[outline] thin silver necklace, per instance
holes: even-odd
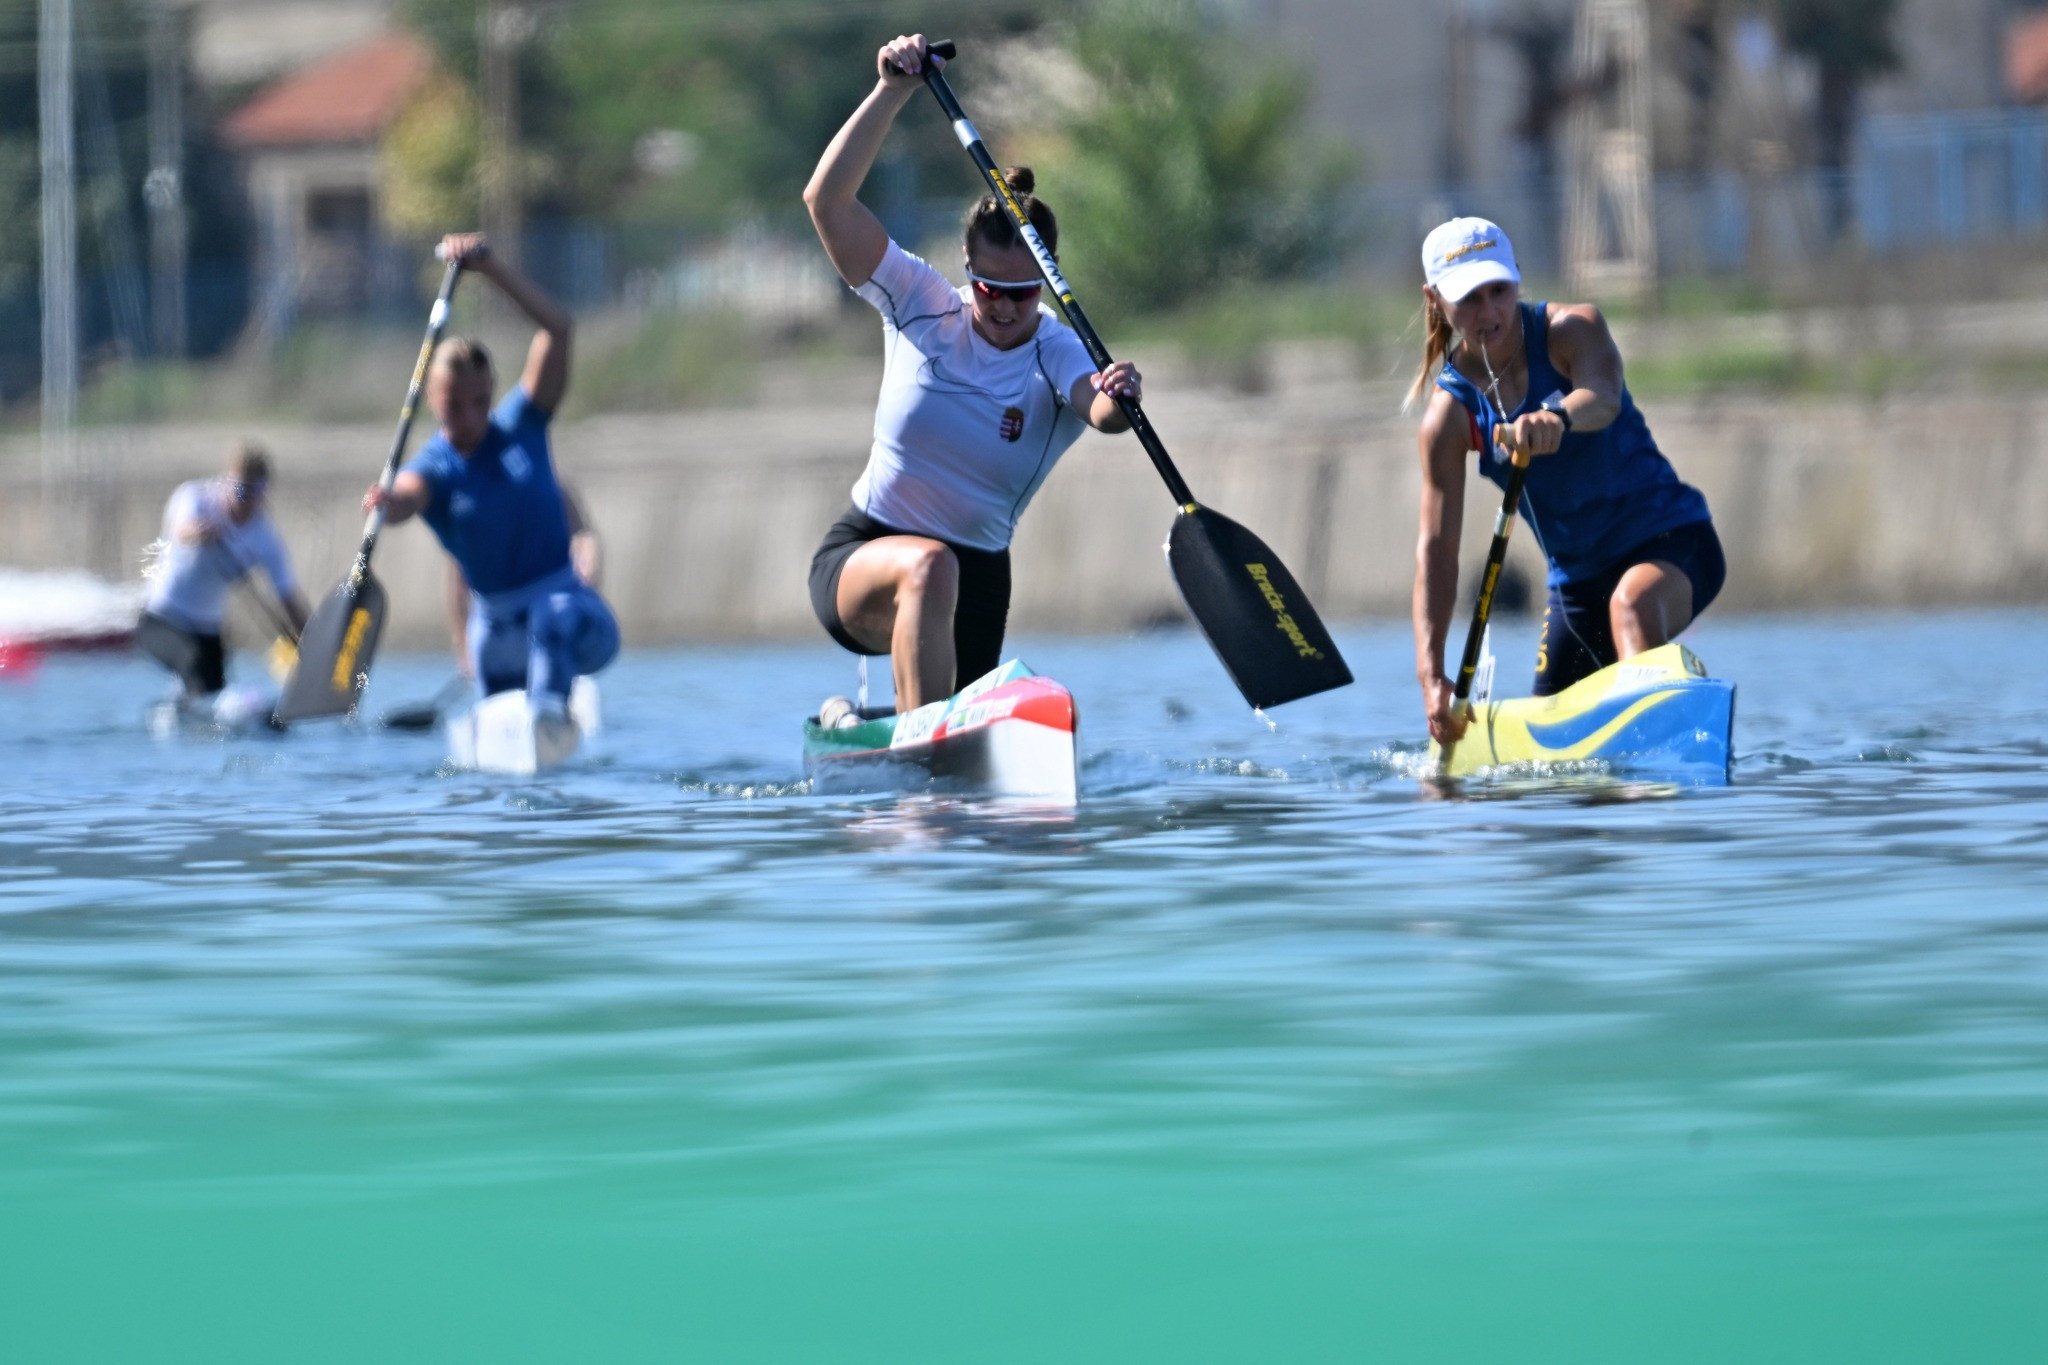
[[[1499,377],[1492,366],[1486,348],[1461,334],[1461,341],[1468,349],[1477,350],[1488,377],[1488,390],[1496,411],[1504,423],[1508,417],[1508,412],[1499,392]],[[1526,346],[1526,335],[1521,333],[1517,351]],[[1518,305],[1516,320],[1520,332],[1520,311]]]

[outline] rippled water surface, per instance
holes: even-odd
[[[796,721],[851,671],[824,646],[636,653],[605,678],[608,733],[589,764],[537,782],[448,773],[437,737],[317,727],[277,739],[152,741],[142,719],[159,683],[137,662],[61,662],[0,690],[0,1336],[14,1360],[2040,1361],[2048,1343],[2048,614],[1712,621],[1693,644],[1740,687],[1733,785],[1689,792],[1594,779],[1503,782],[1434,800],[1411,778],[1417,705],[1405,629],[1372,627],[1344,637],[1361,684],[1257,722],[1192,635],[1015,642],[1082,700],[1085,801],[1068,817],[919,800],[812,798],[801,783]],[[384,660],[368,710],[433,694],[438,660]],[[1510,675],[1534,652],[1526,627],[1502,645]]]

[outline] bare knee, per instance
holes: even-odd
[[[950,548],[937,542],[925,541],[905,549],[898,580],[899,602],[905,599],[915,600],[928,608],[951,606],[957,599],[959,580],[959,562]]]
[[[1615,640],[1624,656],[1669,642],[1690,622],[1691,584],[1684,574],[1673,566],[1653,562],[1630,571],[1617,586],[1610,599],[1610,616]]]

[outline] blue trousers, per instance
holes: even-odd
[[[472,671],[482,695],[523,687],[536,704],[551,709],[563,705],[575,677],[600,671],[617,656],[621,636],[613,613],[596,591],[567,571],[524,589],[488,596],[473,593],[469,632]]]

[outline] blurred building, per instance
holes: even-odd
[[[1768,0],[1646,0],[1653,31],[1648,140],[1653,153],[1656,257],[1667,273],[1767,272],[1835,248],[1847,235],[1881,252],[2047,230],[2028,165],[2044,122],[2036,108],[2048,90],[2048,28],[2015,23],[2017,0],[1900,0],[1894,31],[1902,66],[1863,87],[1850,155],[1835,167],[1816,145],[1817,74],[1775,37]],[[1512,224],[1526,263],[1539,274],[1558,274],[1564,239],[1568,126],[1589,79],[1572,62],[1576,0],[1213,0],[1247,27],[1253,40],[1295,56],[1312,76],[1315,120],[1359,149],[1366,183],[1351,227],[1367,261],[1408,273],[1421,232],[1450,213],[1480,212]],[[259,324],[273,332],[303,313],[346,313],[372,306],[382,282],[376,144],[427,72],[423,50],[396,34],[399,0],[174,0],[189,11],[193,69],[229,114],[224,135],[243,154],[258,242],[256,307]],[[640,295],[717,298],[746,309],[779,308],[785,293],[716,266],[716,254],[678,242],[674,266],[623,268],[605,222],[534,222],[520,236],[527,261],[580,307]]]
[[[1765,5],[1733,0],[1650,0],[1655,45],[1652,132],[1658,174],[1660,256],[1681,272],[1738,270],[1830,249],[1838,232],[1854,232],[1881,250],[2048,230],[2031,211],[2028,162],[2041,118],[2019,104],[2044,98],[2010,84],[2015,0],[1900,0],[1893,30],[1901,66],[1863,86],[1848,166],[1838,171],[1819,164],[1816,128],[1818,81],[1811,63],[1783,47]],[[1423,228],[1453,212],[1481,212],[1518,224],[1517,243],[1537,271],[1556,269],[1564,195],[1558,183],[1575,80],[1569,53],[1578,0],[1241,0],[1231,8],[1282,51],[1298,53],[1316,77],[1316,117],[1363,149],[1369,184],[1362,213],[1371,258],[1403,269]],[[2021,48],[2038,55],[2038,90],[2048,91],[2048,21],[2035,21]]]
[[[226,120],[224,138],[247,159],[246,175],[257,232],[257,324],[266,334],[281,331],[302,312],[335,315],[359,314],[393,285],[380,226],[378,156],[380,139],[434,72],[434,59],[421,40],[393,29],[309,65],[273,83]]]
[[[2038,107],[2048,104],[2048,12],[2044,12],[2031,19],[2016,23],[2009,32],[2006,50],[2005,75],[2008,93],[2018,102]]]

